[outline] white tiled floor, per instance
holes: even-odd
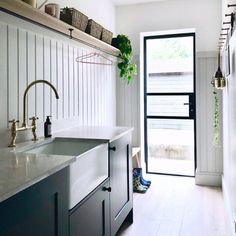
[[[199,186],[195,185],[194,178],[179,177],[155,175],[148,175],[144,178],[152,180],[152,185],[148,191],[144,194],[134,193],[134,223],[131,225],[124,224],[117,235],[128,236],[231,236],[226,219],[222,193],[221,188],[215,188]]]

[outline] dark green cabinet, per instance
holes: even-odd
[[[68,168],[64,168],[64,169],[39,182],[8,199],[4,201],[0,204],[0,236],[68,236]]]
[[[0,236],[114,236],[124,221],[127,220],[133,223],[132,174],[131,139],[131,132],[108,144],[109,146],[109,178],[99,186],[77,205],[73,209],[68,212],[69,206],[69,166],[11,197],[0,204]]]
[[[110,217],[109,198],[109,194],[110,190],[109,185],[109,179],[101,185],[91,193],[80,203],[71,210],[70,215],[70,236],[110,236]]]
[[[129,133],[114,141],[109,144],[109,179],[91,193],[80,203],[70,211],[70,236],[114,236],[124,221],[127,220],[132,223],[133,219],[132,170],[131,143],[131,133]]]
[[[129,133],[110,143],[109,148],[110,173],[110,184],[111,188],[110,199],[111,231],[111,236],[115,235],[118,230],[123,222],[127,219],[132,223],[133,219],[133,210],[132,176],[132,168],[131,145],[131,133]]]

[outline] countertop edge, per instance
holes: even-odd
[[[25,183],[16,188],[13,189],[15,190],[12,190],[0,196],[0,203],[12,197],[22,191],[34,185],[48,177],[65,168],[75,161],[77,159],[74,157],[70,159],[72,160],[68,160],[58,166],[46,171],[46,173],[37,177],[33,179],[31,179]]]
[[[131,129],[128,129],[120,134],[115,136],[116,137],[114,137],[110,139],[109,140],[110,143],[114,141],[127,134],[131,132],[133,132],[134,128],[129,128]]]

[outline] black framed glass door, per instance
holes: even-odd
[[[150,36],[144,37],[144,107],[145,158],[148,173],[153,173],[177,175],[190,176],[194,176],[196,167],[196,143],[195,136],[196,124],[195,119],[196,115],[195,108],[195,33],[187,33],[183,34],[154,36]]]

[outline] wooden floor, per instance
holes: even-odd
[[[154,175],[148,175],[144,178],[152,180],[152,185],[148,191],[144,194],[134,193],[134,223],[131,225],[124,224],[119,231],[117,235],[128,236],[231,236],[227,223],[223,200],[222,192],[220,188],[214,188],[198,186],[194,184],[194,178],[177,177]]]

